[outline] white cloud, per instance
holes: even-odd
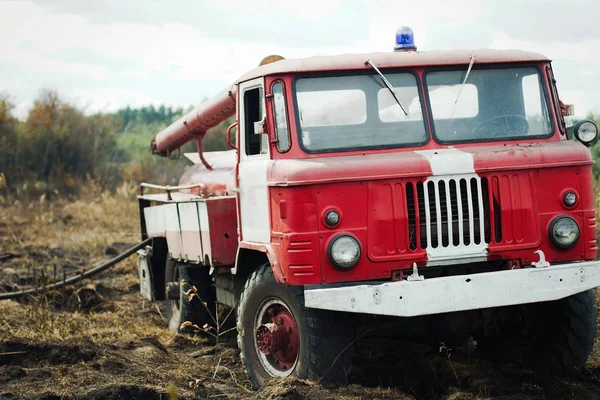
[[[409,25],[415,32],[417,46],[421,49],[434,49],[444,42],[446,47],[490,44],[494,48],[516,48],[541,52],[555,60],[564,60],[554,72],[561,77],[561,96],[571,95],[576,101],[577,110],[585,111],[580,102],[591,107],[600,107],[599,86],[587,88],[562,78],[576,75],[580,81],[592,80],[600,60],[600,38],[591,34],[586,41],[560,42],[560,30],[556,29],[556,35],[540,41],[522,39],[508,21],[500,27],[488,25],[491,15],[504,22],[496,6],[485,0],[462,0],[455,2],[440,0],[368,0],[368,14],[347,22],[368,33],[360,40],[351,40],[343,46],[327,45],[336,34],[333,29],[320,46],[309,48],[290,45],[274,45],[273,35],[265,35],[261,41],[249,40],[242,35],[235,40],[226,40],[217,32],[201,34],[191,22],[187,25],[174,18],[162,18],[161,10],[172,5],[154,3],[154,18],[135,18],[146,23],[118,22],[110,16],[136,6],[125,2],[122,9],[115,6],[78,3],[77,14],[69,7],[51,8],[28,1],[0,1],[0,63],[21,71],[17,78],[0,81],[0,89],[26,96],[21,84],[26,83],[29,97],[40,87],[55,87],[71,98],[84,99],[94,109],[114,108],[128,103],[134,106],[146,103],[157,103],[156,95],[174,99],[201,99],[214,94],[201,92],[173,94],[170,83],[184,88],[188,82],[195,88],[226,86],[248,70],[254,68],[263,57],[270,54],[280,54],[289,58],[356,52],[392,51],[395,30],[402,25]],[[259,21],[275,18],[289,22],[289,32],[302,36],[303,22],[325,17],[333,19],[346,17],[335,13],[342,0],[305,0],[301,3],[285,0],[207,0],[209,6],[227,11],[222,15],[236,15],[240,32]],[[93,18],[105,7],[107,18]],[[157,20],[176,21],[172,23],[150,23]],[[482,29],[489,36],[472,34]]]
[[[207,80],[222,81],[224,86],[230,84],[244,72],[255,67],[264,56],[276,53],[291,56],[313,55],[317,53],[331,54],[339,52],[340,48],[330,49],[303,49],[298,52],[291,49],[271,45],[266,41],[262,43],[250,43],[230,42],[201,36],[192,26],[176,24],[155,25],[132,23],[95,24],[82,17],[64,14],[52,14],[38,5],[27,2],[14,2],[0,14],[0,37],[13,37],[11,41],[6,44],[2,58],[23,68],[39,71],[67,72],[93,79],[109,79],[110,71],[106,66],[72,62],[65,62],[53,59],[57,53],[68,51],[78,52],[84,49],[100,58],[104,57],[108,60],[127,60],[138,65],[137,70],[122,72],[123,76],[138,79],[145,79],[152,73],[162,74],[171,80],[200,81]],[[279,9],[292,7],[284,2],[277,7],[274,0],[263,0],[263,4]],[[336,1],[330,1],[321,13],[335,6]],[[352,52],[351,42],[346,50]],[[318,0],[310,0],[315,6]],[[40,28],[31,29],[32,25]]]
[[[149,74],[147,71],[141,70],[137,70],[135,71],[128,71],[123,73],[122,75],[126,77],[143,80],[147,80],[149,78]]]
[[[600,65],[600,52],[596,50],[600,48],[600,38],[594,38],[584,41],[572,42],[570,43],[553,40],[543,43],[517,39],[513,39],[507,34],[503,32],[498,32],[493,35],[493,40],[490,47],[500,49],[516,49],[539,52],[554,60],[568,60],[578,62],[585,62],[597,65]]]
[[[154,25],[124,23],[102,24],[93,24],[81,17],[63,14],[51,14],[39,6],[28,2],[15,2],[3,7],[5,12],[0,13],[0,37],[12,39],[3,45],[3,60],[17,64],[21,68],[38,71],[55,71],[68,72],[94,79],[107,79],[109,75],[108,67],[77,62],[65,62],[53,59],[58,52],[84,50],[101,58],[134,61],[146,73],[153,72],[169,74],[174,73],[173,78],[197,80],[203,78],[208,74],[213,79],[231,78],[222,67],[223,63],[233,62],[226,44],[200,37],[192,27],[174,24]]]
[[[83,104],[86,109],[94,111],[107,112],[112,112],[125,107],[130,104],[158,105],[162,104],[160,100],[147,95],[141,91],[136,89],[110,88],[77,88],[72,91],[72,99],[67,99],[77,104]]]
[[[435,32],[438,21],[451,22],[451,25],[458,28],[468,24],[483,13],[482,0],[463,0],[459,7],[456,2],[437,0],[409,1],[405,0],[371,0],[369,4],[370,13],[369,18],[369,34],[368,43],[372,46],[377,46],[383,51],[389,51],[393,48],[395,31],[402,25],[410,26],[415,33],[415,41],[418,47],[422,46],[429,41],[430,33]]]
[[[9,2],[4,5],[4,9],[0,16],[0,37],[11,38],[2,44],[2,59],[17,64],[19,68],[29,71],[56,72],[80,75],[92,79],[108,80],[111,72],[104,66],[81,62],[66,62],[54,58],[49,54],[52,50],[56,50],[62,41],[69,41],[69,35],[81,38],[81,32],[69,32],[69,28],[81,23],[81,18],[69,16],[56,18],[46,13],[38,6],[28,3]]]
[[[341,2],[341,0],[303,0],[301,6],[298,2],[287,0],[257,0],[253,1],[241,0],[208,0],[205,2],[212,7],[228,11],[243,13],[259,17],[265,17],[273,13],[277,14],[282,12],[295,14],[295,15],[309,19],[322,17],[330,14]]]
[[[13,90],[18,88],[18,80],[14,78],[10,79],[0,79],[0,88],[2,92],[9,92]],[[4,94],[5,93],[0,93],[0,94]]]
[[[575,105],[575,115],[580,116],[585,115],[587,109],[589,109],[587,104],[586,93],[580,90],[562,90],[560,93],[560,97],[563,103]]]
[[[260,60],[268,54],[281,54],[287,57],[295,57],[356,51],[351,42],[346,48],[314,49],[304,48],[300,50],[270,44],[267,36],[263,43],[233,42],[202,36],[191,26],[179,24],[168,24],[156,25],[137,23],[96,23],[77,15],[51,13],[40,5],[25,1],[0,3],[0,37],[11,39],[2,44],[0,60],[13,65],[31,78],[35,72],[40,87],[58,88],[66,97],[81,99],[90,111],[113,109],[126,105],[157,104],[160,100],[147,96],[142,89],[120,89],[112,83],[119,78],[129,83],[133,80],[148,83],[148,90],[152,89],[151,80],[160,78],[163,83],[178,80],[188,82],[220,81],[223,86],[231,84],[243,73],[257,66]],[[48,78],[49,73],[63,73],[90,81],[89,88],[68,89],[61,86],[61,78]],[[306,8],[320,8],[316,15],[322,15],[335,7],[340,1],[326,1],[323,8],[317,7],[319,0],[310,0]],[[264,7],[276,10],[295,10],[291,3],[262,0]],[[92,82],[105,80],[107,88],[94,88]],[[195,93],[198,100],[214,93]]]

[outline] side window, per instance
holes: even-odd
[[[531,75],[527,75],[522,78],[522,87],[525,118],[527,119],[529,126],[529,134],[536,135],[542,135],[547,134],[550,130],[548,111],[542,89],[539,74],[536,73]]]
[[[277,139],[277,148],[279,152],[284,152],[290,149],[290,138],[285,99],[283,85],[281,82],[277,82],[272,86],[273,104],[273,111],[275,126],[275,132]]]
[[[259,134],[255,134],[254,123],[263,120],[264,112],[262,107],[263,101],[263,92],[262,88],[255,88],[244,91],[244,115],[245,137],[245,147],[247,155],[267,154],[268,150],[268,140],[267,135]]]
[[[540,117],[540,110],[543,109],[541,101],[542,97],[540,92],[540,88],[539,75],[534,74],[522,77],[522,83],[524,107],[525,114],[526,118],[535,117]]]

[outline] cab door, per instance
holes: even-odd
[[[263,243],[270,243],[270,223],[269,202],[267,182],[267,172],[270,161],[268,135],[259,133],[261,122],[265,119],[264,78],[259,78],[239,84],[240,142],[239,149],[240,153],[239,172],[239,197],[241,236],[244,241]]]

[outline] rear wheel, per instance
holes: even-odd
[[[169,330],[176,332],[189,331],[185,329],[181,331],[181,326],[184,322],[188,321],[196,325],[201,328],[206,324],[212,325],[212,319],[208,310],[214,310],[215,304],[214,288],[212,286],[208,267],[203,266],[180,264],[167,258],[166,264],[165,285],[165,307]],[[196,295],[191,298],[184,295],[194,286],[196,289]]]
[[[477,338],[478,344],[486,353],[496,356],[500,355],[506,360],[520,362],[542,372],[557,375],[570,375],[583,367],[593,348],[594,340],[596,335],[597,311],[595,304],[595,295],[593,289],[551,302],[530,304],[520,307],[519,318],[501,327],[499,335]]]
[[[323,377],[329,381],[344,382],[350,370],[354,336],[354,325],[350,318],[343,314],[305,308],[303,291],[302,287],[288,286],[276,282],[270,264],[265,264],[250,275],[243,288],[237,312],[238,343],[241,359],[244,364],[246,372],[255,388],[261,387],[267,379],[274,377],[296,376],[301,378],[318,379]]]

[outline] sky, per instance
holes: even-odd
[[[279,54],[287,58],[393,50],[395,29],[403,25],[412,27],[419,50],[440,50],[494,48],[537,51],[551,58],[561,100],[575,106],[576,115],[585,116],[589,111],[600,112],[600,2],[593,0],[457,0],[453,1],[429,0],[296,0],[93,0],[0,0],[0,94],[9,95],[16,107],[15,114],[23,119],[42,89],[56,89],[63,98],[85,108],[87,112],[110,112],[126,106],[164,105],[183,106],[195,105],[226,88],[245,72],[257,66],[262,58],[270,54]]]

